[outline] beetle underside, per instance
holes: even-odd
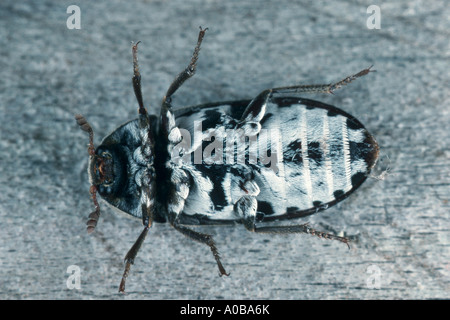
[[[377,161],[379,149],[377,143],[357,119],[337,108],[316,101],[295,97],[300,93],[330,93],[372,71],[370,67],[333,84],[321,85],[305,85],[267,89],[252,100],[208,104],[174,111],[171,104],[172,96],[184,82],[195,74],[200,47],[206,30],[201,28],[190,64],[174,80],[163,99],[160,117],[149,115],[143,104],[137,54],[138,42],[132,46],[133,64],[132,83],[139,107],[139,118],[120,127],[102,141],[100,147],[94,148],[92,128],[83,116],[75,115],[79,127],[89,134],[89,164],[90,190],[95,207],[87,223],[88,233],[94,231],[100,215],[100,207],[97,201],[97,194],[114,207],[142,220],[144,229],[125,257],[125,270],[118,290],[123,293],[130,268],[153,222],[168,222],[177,230],[186,236],[210,247],[221,275],[228,275],[221,262],[220,256],[211,236],[190,229],[187,225],[241,223],[251,232],[280,234],[293,233],[305,233],[349,244],[347,238],[315,230],[307,224],[284,226],[257,226],[255,223],[303,217],[325,209],[344,199],[362,184]],[[227,151],[239,149],[243,150],[227,158]],[[204,127],[200,130],[195,130],[197,122]],[[195,136],[188,144],[188,135]],[[259,153],[252,154],[256,145]],[[206,150],[215,150],[205,156]],[[236,142],[228,147],[230,141]]]

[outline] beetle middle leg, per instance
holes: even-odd
[[[139,70],[138,60],[137,55],[138,44],[141,42],[139,40],[137,43],[132,45],[133,67],[133,74],[132,81],[133,87],[137,101],[138,101],[139,109],[139,114],[142,115],[146,115],[147,113],[146,109],[144,107],[141,88],[141,76]]]
[[[173,166],[170,180],[171,180],[172,187],[167,192],[169,196],[167,209],[169,222],[172,227],[187,237],[198,242],[208,245],[216,261],[221,275],[229,275],[225,270],[221,262],[219,253],[215,245],[215,243],[211,235],[198,232],[188,228],[185,226],[180,224],[178,218],[184,207],[184,203],[188,196],[190,187],[190,181],[188,175],[184,170],[174,167]]]
[[[200,31],[198,37],[197,44],[194,50],[191,60],[189,64],[174,80],[170,86],[164,97],[162,102],[161,113],[161,130],[164,136],[168,136],[171,131],[175,125],[175,120],[174,116],[172,112],[172,96],[181,86],[184,82],[195,74],[198,57],[200,51],[200,47],[207,29],[202,29],[200,26]]]
[[[215,243],[211,235],[206,234],[198,232],[183,226],[175,222],[171,222],[172,226],[178,231],[189,238],[198,242],[205,244],[209,246],[219,268],[220,276],[229,276],[229,273],[227,273],[221,262],[219,253],[215,245]]]

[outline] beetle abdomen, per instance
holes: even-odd
[[[332,106],[317,101],[294,98],[276,98],[267,105],[265,116],[261,122],[263,128],[269,131],[261,130],[261,135],[270,131],[272,136],[278,137],[278,141],[281,145],[282,155],[278,156],[277,170],[272,166],[261,168],[260,174],[256,176],[255,180],[262,189],[258,197],[260,212],[264,213],[264,220],[304,216],[329,207],[342,200],[358,187],[365,180],[375,163],[378,156],[378,145],[370,134],[358,120],[345,112]]]
[[[260,174],[256,178],[258,185],[263,186],[257,200],[263,204],[258,206],[260,212],[264,213],[264,220],[305,216],[329,207],[344,199],[364,182],[376,162],[378,155],[378,145],[372,136],[357,119],[345,112],[332,106],[312,100],[293,98],[278,98],[268,103],[265,118],[262,122],[262,128],[277,131],[282,151],[282,159],[278,159],[278,172],[276,173],[270,168],[262,168]]]
[[[236,220],[237,216],[233,213],[234,197],[230,197],[230,179],[236,186],[241,178],[233,168],[247,167],[252,173],[252,178],[260,189],[258,196],[258,220],[266,221],[305,216],[329,207],[344,199],[364,182],[378,158],[378,146],[372,136],[356,118],[337,108],[317,101],[299,98],[274,98],[267,103],[265,113],[260,122],[261,129],[252,148],[249,143],[245,149],[245,164],[237,164],[239,153],[234,158],[235,163],[227,163],[227,145],[225,136],[220,164],[207,164],[203,161],[189,167],[195,177],[194,187],[191,191],[194,198],[188,199],[184,213],[190,216],[198,216],[201,221],[195,223],[210,223],[206,220]],[[249,101],[239,103],[227,103],[196,107],[179,113],[176,124],[192,133],[194,121],[202,121],[203,133],[214,128],[216,133],[225,127],[230,128],[233,123],[237,124]],[[197,185],[208,185],[208,187],[196,191]],[[208,144],[203,142],[203,152]]]

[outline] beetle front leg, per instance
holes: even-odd
[[[155,189],[149,184],[149,179],[144,176],[142,179],[143,191],[141,199],[142,220],[144,227],[144,229],[134,244],[128,252],[125,257],[125,268],[119,288],[119,292],[125,293],[125,284],[132,264],[134,264],[134,261],[144,241],[153,222],[154,210],[154,204],[153,200],[154,194],[151,192]]]
[[[125,293],[125,284],[132,264],[134,264],[134,260],[136,257],[139,250],[142,245],[149,230],[149,227],[146,226],[132,247],[128,252],[125,257],[125,268],[119,288],[119,292],[124,293]]]

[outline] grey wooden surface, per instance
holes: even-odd
[[[114,1],[17,1],[2,0],[0,9],[0,299],[414,299],[449,298],[449,210],[450,180],[449,7],[447,1],[310,1]],[[289,236],[252,235],[242,227],[199,229],[213,234],[230,277],[220,277],[208,248],[187,239],[166,225],[154,225],[130,273],[126,296],[116,293],[123,270],[123,258],[141,231],[141,221],[127,219],[105,206],[96,233],[87,236],[85,222],[93,207],[88,193],[86,135],[77,128],[72,115],[82,112],[94,128],[97,142],[121,123],[136,117],[137,108],[131,84],[130,41],[141,40],[140,59],[145,103],[151,112],[157,113],[161,99],[175,75],[185,67],[190,58],[200,25],[209,27],[200,56],[197,73],[175,96],[175,105],[182,106],[222,100],[252,98],[264,89],[284,85],[332,82],[374,64],[376,71],[332,95],[308,96],[337,106],[358,117],[375,136],[381,147],[381,163],[374,174],[381,175],[390,168],[384,179],[369,179],[360,190],[338,206],[299,222],[309,221],[316,228],[336,233],[343,232],[354,239],[349,251],[345,245],[305,235]],[[76,3],[81,9],[81,30],[68,30],[66,7]],[[367,29],[367,7],[373,4],[381,7],[381,30]],[[81,269],[81,289],[67,289],[67,268],[73,264]]]

